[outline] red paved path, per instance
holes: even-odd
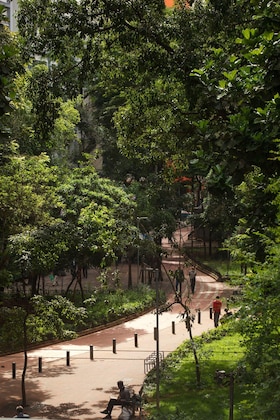
[[[69,341],[29,352],[29,365],[26,380],[27,397],[29,406],[25,409],[33,418],[98,420],[104,417],[100,414],[100,410],[104,409],[111,395],[116,395],[117,391],[116,384],[118,380],[123,380],[127,386],[131,386],[138,392],[145,378],[144,367],[144,359],[157,349],[154,339],[154,328],[156,324],[156,315],[151,312],[136,319],[114,327]],[[196,291],[189,304],[193,314],[197,314],[197,310],[201,309],[201,321],[199,325],[197,315],[194,322],[192,330],[194,337],[214,327],[209,315],[209,308],[217,294],[224,298],[230,296],[232,292],[224,283],[217,282],[205,274],[198,272],[196,287]],[[12,416],[16,405],[20,402],[21,394],[21,370],[23,362],[22,354],[15,354],[0,358],[0,378],[1,382],[0,405],[0,416]],[[173,351],[188,337],[188,332],[180,316],[181,308],[180,304],[175,304],[171,312],[164,313],[159,316],[159,343],[160,351],[164,352],[164,356]],[[12,362],[16,362],[17,370],[17,379],[12,379]],[[38,373],[38,357],[42,357],[43,363],[42,373]],[[176,267],[179,262],[168,262],[167,269]],[[66,365],[66,351],[70,351],[70,366]],[[113,418],[117,419],[120,411],[117,407],[113,411]],[[90,360],[90,348],[92,344],[94,351],[94,360]],[[112,350],[112,339],[116,340],[116,355]],[[187,300],[188,292],[185,281],[184,295]],[[138,337],[138,347],[135,347],[135,332]],[[172,322],[175,322],[175,335],[172,330]],[[165,286],[165,279],[159,286]]]

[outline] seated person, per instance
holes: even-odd
[[[114,406],[122,406],[129,405],[130,401],[130,393],[128,389],[124,387],[123,381],[119,381],[118,380],[117,385],[119,389],[119,395],[117,399],[111,398],[105,410],[101,411],[102,414],[108,414],[103,418],[106,419],[111,419],[111,413]]]
[[[24,411],[22,406],[20,405],[16,407],[16,416],[15,414],[14,418],[29,418],[29,415],[28,414],[24,414]]]

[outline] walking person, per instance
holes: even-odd
[[[214,326],[217,327],[218,327],[219,323],[220,313],[221,313],[222,303],[219,297],[220,296],[216,296],[216,298],[213,302],[213,306],[214,320]]]
[[[130,393],[128,389],[124,387],[123,381],[119,381],[118,380],[117,385],[119,389],[119,394],[118,398],[111,398],[108,403],[107,407],[105,410],[101,411],[102,414],[106,414],[106,418],[105,416],[104,419],[111,419],[111,413],[114,406],[124,406],[129,405],[130,401]]]
[[[193,293],[194,295],[196,283],[196,270],[194,266],[192,266],[190,271],[189,272],[190,283],[192,295]]]
[[[180,297],[182,294],[182,284],[184,281],[184,274],[183,270],[180,265],[179,266],[175,272],[176,288],[176,294],[180,293],[179,294]]]

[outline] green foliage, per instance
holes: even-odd
[[[95,265],[111,263],[117,256],[121,254],[128,244],[132,241],[134,229],[133,224],[134,203],[129,195],[115,184],[108,179],[100,178],[93,167],[86,164],[82,164],[65,176],[65,182],[61,184],[59,192],[64,209],[61,215],[61,218],[65,225],[64,233],[66,236],[68,249],[67,254],[68,263],[75,259],[78,265],[91,264]]]
[[[100,136],[115,168],[114,176],[124,176],[121,170],[135,169],[137,180],[143,175],[140,163],[145,162],[145,171],[155,171],[169,187],[171,181],[165,176],[170,162],[186,174],[206,177],[208,191],[228,206],[217,211],[215,220],[211,219],[211,210],[205,213],[203,223],[214,230],[225,221],[224,238],[232,232],[234,224],[242,211],[234,194],[234,187],[240,184],[253,167],[259,167],[266,178],[278,170],[274,160],[268,161],[274,154],[277,148],[275,141],[280,136],[277,122],[279,111],[279,70],[277,66],[279,33],[272,9],[278,10],[277,2],[263,2],[260,8],[253,3],[245,1],[231,2],[226,1],[194,2],[190,8],[178,7],[166,12],[163,2],[138,1],[121,3],[115,0],[108,4],[101,1],[69,2],[60,1],[22,0],[20,4],[19,25],[24,44],[30,49],[30,53],[45,53],[55,60],[60,83],[70,88],[69,75],[74,85],[81,78],[99,111],[93,111],[98,123],[105,128]],[[78,57],[76,65],[69,58]],[[75,78],[72,72],[73,67],[79,76]],[[128,159],[120,158],[120,154],[131,159],[129,166]],[[116,139],[119,148],[116,152]]]
[[[1,261],[1,265],[0,270],[11,270],[14,259],[18,261],[21,257],[23,264],[26,257],[27,259],[31,251],[37,247],[37,251],[41,256],[37,254],[37,258],[43,259],[42,248],[39,252],[39,246],[40,240],[45,253],[46,251],[46,244],[43,240],[48,236],[42,231],[46,230],[50,231],[55,221],[54,214],[57,209],[61,207],[56,191],[57,177],[55,168],[49,168],[49,158],[45,155],[41,155],[37,157],[21,157],[17,156],[13,157],[1,167],[0,180],[0,223],[2,235],[1,236],[0,247],[2,256],[6,255]],[[37,236],[38,241],[37,246],[34,241]],[[34,264],[33,270],[38,267],[38,264]],[[4,283],[6,283],[10,276],[8,275]],[[15,258],[10,258],[12,253]]]
[[[48,300],[42,296],[35,296],[29,300],[27,299],[18,300],[18,306],[7,306],[3,305],[0,309],[0,319],[1,329],[0,333],[1,343],[1,351],[7,351],[11,352],[25,349],[30,345],[51,339],[59,338],[60,339],[69,339],[76,336],[75,330],[79,329],[83,325],[86,317],[86,313],[85,309],[81,307],[77,307],[67,299],[60,296],[57,296],[50,300]]]
[[[63,102],[57,98],[75,97],[80,88],[86,86],[98,111],[94,116],[103,129],[100,137],[106,144],[111,163],[118,160],[114,174],[123,180],[129,170],[137,181],[128,188],[139,204],[139,213],[151,217],[157,241],[172,230],[182,202],[175,200],[174,173],[206,179],[207,196],[199,190],[196,211],[204,210],[199,222],[211,230],[219,230],[219,240],[228,239],[225,245],[240,264],[251,264],[253,269],[245,279],[245,300],[241,314],[241,329],[248,350],[247,359],[256,387],[253,391],[254,405],[248,400],[247,413],[242,409],[242,418],[279,418],[277,383],[279,367],[278,340],[279,272],[277,263],[279,258],[279,91],[279,2],[265,0],[261,2],[255,0],[194,2],[189,9],[179,5],[166,13],[163,1],[136,0],[132,2],[107,1],[20,0],[19,24],[25,54],[46,54],[57,64],[49,71],[39,65],[30,79],[32,101],[26,103],[27,123],[23,131],[36,151],[52,149],[61,133],[72,134],[59,124],[56,135],[54,129]],[[135,231],[132,227],[134,207],[132,198],[105,180],[100,182],[90,168],[78,168],[64,178],[60,189],[59,217],[62,238],[67,250],[61,256],[60,265],[77,257],[79,264],[90,261],[108,264],[129,245],[135,242]],[[4,173],[1,183],[2,201],[6,212],[1,218],[7,236],[11,232],[21,234],[21,228],[33,227],[32,215],[41,229],[40,216],[46,224],[53,216],[43,212],[43,203],[31,188],[30,208],[26,200],[27,185],[23,186],[23,209],[28,213],[25,219],[16,205],[14,214],[11,209],[19,198],[12,177]],[[207,394],[198,392],[198,402],[208,418],[225,417],[224,393],[212,395],[215,411],[209,415]],[[3,77],[0,93],[10,91],[10,81]],[[196,394],[184,382],[182,388],[195,400]],[[33,237],[26,235],[23,242],[32,248]],[[144,188],[138,183],[142,175],[148,181]],[[196,416],[192,407],[188,407],[186,416]],[[31,129],[34,116],[40,130]],[[4,97],[4,110],[9,102]],[[17,231],[17,218],[22,224]],[[125,158],[119,161],[120,151]],[[29,115],[32,108],[36,116]],[[9,222],[4,224],[6,213]],[[181,411],[175,415],[184,416]]]
[[[69,100],[63,100],[59,93],[55,91],[56,82],[52,70],[44,64],[34,64],[22,75],[16,77],[15,82],[16,99],[14,101],[14,110],[10,118],[11,133],[12,137],[18,144],[20,153],[31,155],[37,155],[44,152],[51,156],[53,160],[61,164],[69,152],[69,146],[73,143],[78,141],[76,127],[80,120],[80,115],[77,107],[82,100],[78,95],[77,99]]]
[[[232,258],[242,264],[254,264],[265,260],[267,245],[273,239],[274,235],[268,228],[274,224],[275,220],[276,207],[273,201],[275,196],[268,186],[271,181],[261,172],[260,168],[254,167],[253,170],[244,177],[244,181],[235,189],[240,208],[240,213],[242,214],[230,239],[225,241],[225,248],[229,248]]]
[[[37,295],[32,298],[31,302],[33,309],[32,313],[28,319],[27,324],[29,336],[28,343],[40,342],[49,339],[57,338],[64,339],[69,339],[76,336],[76,330],[81,328],[81,326],[85,325],[86,311],[84,307],[77,307],[65,297],[57,296],[51,300],[47,300],[42,296]]]
[[[198,389],[194,380],[195,370],[190,344],[187,340],[174,352],[166,358],[161,368],[160,377],[160,412],[156,413],[154,406],[154,373],[148,375],[144,387],[144,394],[148,402],[145,406],[149,413],[148,418],[152,420],[177,418],[182,419],[209,419],[222,420],[227,417],[229,402],[229,381],[225,379],[224,384],[218,385],[215,379],[215,370],[224,370],[228,373],[235,372],[235,386],[234,393],[235,411],[234,418],[239,419],[248,418],[240,407],[246,391],[246,384],[242,364],[244,353],[244,348],[240,346],[241,335],[234,333],[235,322],[232,327],[220,327],[212,332],[203,334],[203,336],[194,340],[196,346],[199,353],[202,375],[202,386]]]
[[[0,331],[1,345],[1,352],[9,351],[8,350],[12,352],[24,347],[24,338],[23,333],[25,312],[24,307],[9,307],[1,305],[0,310],[0,323],[1,327]]]
[[[139,285],[139,287],[134,289],[124,290],[118,287],[102,288],[98,290],[83,302],[78,303],[74,303],[62,296],[56,296],[49,298],[38,295],[36,295],[29,300],[23,297],[18,297],[15,305],[13,300],[9,301],[5,300],[0,309],[0,329],[1,351],[17,351],[24,348],[25,344],[23,335],[25,318],[26,318],[27,334],[27,346],[44,342],[45,340],[59,339],[63,340],[75,337],[78,331],[86,328],[90,328],[105,324],[111,321],[117,320],[126,316],[141,312],[154,306],[156,298],[154,290],[144,285]],[[161,295],[160,299],[165,302],[165,296]]]
[[[10,233],[16,233],[25,226],[29,227],[39,225],[43,225],[50,222],[51,218],[49,213],[50,209],[59,205],[58,199],[55,193],[55,187],[57,180],[56,170],[49,167],[49,158],[43,154],[38,157],[13,157],[6,165],[1,168],[1,205],[2,213],[1,220],[8,227]]]
[[[63,226],[59,223],[54,223],[49,226],[41,228],[29,230],[29,231],[14,235],[9,238],[8,250],[10,254],[10,260],[13,261],[18,271],[17,277],[14,272],[15,277],[24,278],[30,278],[33,274],[38,275],[51,272],[62,254],[67,251],[67,244],[61,233],[63,230]]]
[[[138,288],[126,290],[118,289],[114,290],[112,289],[102,288],[84,302],[87,312],[89,325],[93,327],[94,326],[100,325],[125,316],[141,312],[146,309],[152,307],[156,298],[155,291],[144,285],[140,285]]]
[[[10,140],[9,117],[13,107],[13,100],[15,95],[13,81],[16,73],[22,72],[23,68],[19,56],[19,52],[18,45],[16,40],[9,31],[5,21],[6,20],[5,13],[6,7],[0,4],[0,155],[1,165],[6,159],[6,157],[13,148],[12,145],[9,145]]]
[[[243,336],[243,340],[246,347],[246,361],[251,370],[252,380],[254,384],[251,390],[254,400],[254,418],[261,419],[266,417],[277,418],[279,410],[279,395],[277,386],[279,366],[279,313],[278,308],[280,292],[279,285],[279,273],[278,262],[269,261],[263,268],[259,270],[257,275],[251,276],[247,280],[244,292],[244,301],[240,313],[241,320],[240,325],[240,330]],[[268,390],[274,389],[272,395]],[[266,400],[265,406],[260,402]]]

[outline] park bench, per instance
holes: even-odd
[[[119,419],[130,420],[136,417],[136,412],[139,412],[139,417],[141,417],[142,405],[142,387],[137,395],[133,389],[130,389],[130,401],[125,403],[123,406],[122,411],[119,417]]]

